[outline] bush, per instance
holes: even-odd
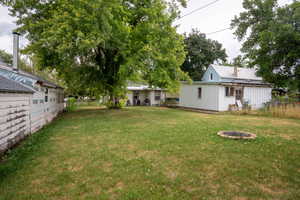
[[[71,111],[77,110],[76,109],[77,105],[76,104],[76,99],[73,97],[69,98],[68,98],[67,102],[66,109],[68,112]]]
[[[117,101],[111,101],[111,100],[106,102],[105,105],[108,109],[120,109],[126,106],[126,104],[127,100],[125,99],[121,99]]]

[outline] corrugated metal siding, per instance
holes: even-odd
[[[264,105],[264,103],[271,101],[272,97],[271,92],[272,94],[272,90],[271,88],[257,87],[245,87],[244,90],[244,99],[249,101],[249,102],[253,109],[258,109],[263,107]]]
[[[0,96],[0,153],[4,151],[12,146],[18,142],[30,133],[30,103],[32,95],[30,94],[22,94],[6,93],[2,93]]]

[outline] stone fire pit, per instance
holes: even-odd
[[[219,131],[217,134],[222,137],[232,139],[254,139],[256,138],[256,134],[251,133],[242,131]]]

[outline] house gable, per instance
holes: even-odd
[[[209,66],[205,73],[204,74],[202,78],[202,81],[207,82],[219,82],[221,78],[220,76],[212,66]]]

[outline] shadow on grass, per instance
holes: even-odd
[[[41,129],[35,133],[27,137],[12,149],[7,151],[4,155],[0,156],[0,185],[5,183],[6,179],[16,173],[30,164],[32,164],[32,160],[33,160],[37,157],[46,153],[43,149],[49,143],[49,139],[54,135],[52,129],[56,127],[61,125],[60,120],[71,120],[75,118],[85,118],[89,116],[92,117],[102,115],[112,111],[107,109],[98,107],[81,107],[74,111],[61,114],[49,124],[46,125]]]
[[[34,134],[30,135],[21,142],[14,148],[8,151],[1,157],[0,162],[0,185],[5,183],[7,178],[15,174],[20,170],[24,168],[35,158],[40,155],[44,153],[42,150],[44,148],[52,134],[51,129],[58,125],[59,121],[64,118],[65,118],[65,114],[61,114],[49,124],[45,126]]]

